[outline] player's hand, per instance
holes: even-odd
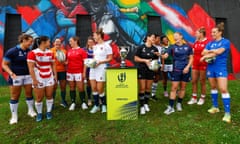
[[[10,75],[10,76],[12,79],[16,79],[17,77],[17,75],[16,74],[12,72]]]
[[[204,56],[200,58],[200,62],[202,62],[206,59],[205,58]]]
[[[183,71],[183,74],[187,74],[189,72],[189,68],[187,67],[185,67]]]
[[[146,59],[145,62],[145,64],[149,67],[151,64],[151,60],[150,59]]]
[[[39,81],[37,80],[33,80],[33,84],[32,82],[33,88],[37,88],[39,84]]]

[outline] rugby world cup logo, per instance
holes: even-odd
[[[118,75],[118,80],[119,82],[123,82],[126,81],[126,73],[124,72],[119,74]]]

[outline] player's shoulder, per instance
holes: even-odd
[[[10,54],[14,54],[20,50],[20,47],[16,46],[14,47],[13,47],[9,49],[8,49],[6,53]]]
[[[227,38],[222,38],[222,40],[220,40],[224,43],[230,43],[230,40],[226,39]]]

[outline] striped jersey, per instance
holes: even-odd
[[[34,67],[35,73],[35,74],[40,76],[42,78],[49,78],[53,75],[51,66],[54,61],[54,54],[48,49],[47,49],[44,51],[40,50],[42,49],[36,48],[38,49],[32,50],[32,51],[28,53],[27,60],[29,62],[34,62],[35,64],[35,69]]]

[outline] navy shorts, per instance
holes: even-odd
[[[138,68],[138,79],[140,79],[153,80],[155,77],[155,72],[148,69],[149,68],[144,69],[142,68]]]
[[[183,74],[183,72],[181,71],[173,71],[170,73],[171,77],[171,81],[180,81],[187,82],[191,81],[191,74],[190,70],[187,74]]]
[[[57,72],[57,79],[60,80],[66,80],[66,72]]]

